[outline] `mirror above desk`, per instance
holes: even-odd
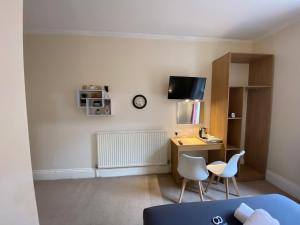
[[[195,125],[204,123],[204,102],[202,101],[198,101],[186,100],[177,103],[177,124],[193,124]]]

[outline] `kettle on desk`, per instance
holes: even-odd
[[[199,134],[200,138],[205,139],[207,139],[207,128],[203,127],[201,129],[200,127]]]

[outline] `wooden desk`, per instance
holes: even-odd
[[[198,138],[196,137],[185,137],[181,138],[171,138],[171,171],[176,183],[180,185],[182,178],[177,171],[179,155],[185,152],[194,152],[212,150],[220,150],[224,148],[223,144],[222,143],[214,144],[209,144],[204,142]],[[182,145],[179,144],[179,139],[182,143]]]

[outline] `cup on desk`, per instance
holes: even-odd
[[[234,112],[233,112],[230,114],[231,118],[235,118],[236,116]]]

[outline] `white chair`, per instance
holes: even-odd
[[[205,192],[208,190],[208,186],[212,183],[215,177],[217,176],[219,181],[219,177],[224,178],[224,179],[226,191],[226,199],[229,199],[228,179],[231,178],[233,182],[235,190],[236,190],[238,196],[240,196],[240,195],[236,181],[235,176],[237,174],[238,170],[238,162],[241,157],[246,153],[243,149],[240,153],[233,155],[227,163],[220,161],[216,161],[208,165],[207,164],[207,168],[212,174],[212,175],[206,187]]]
[[[189,156],[185,154],[181,154],[179,159],[178,168],[178,173],[184,178],[183,180],[181,192],[178,203],[181,203],[183,195],[186,185],[186,183],[190,180],[198,181],[199,187],[199,192],[201,201],[203,201],[203,197],[204,189],[202,185],[202,180],[206,180],[209,176],[209,173],[206,167],[206,163],[204,158],[202,157],[197,157]]]

